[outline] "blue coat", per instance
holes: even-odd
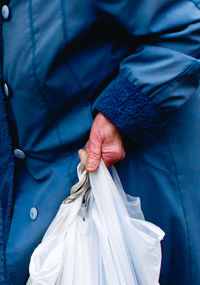
[[[98,0],[72,1],[12,0],[2,7],[2,83],[3,91],[0,98],[1,115],[1,143],[2,161],[1,188],[0,235],[4,235],[4,244],[0,245],[2,263],[5,257],[2,251],[5,246],[9,224],[9,213],[12,212],[11,227],[6,249],[7,269],[14,284],[25,284],[28,277],[28,266],[31,253],[38,244],[57,211],[62,201],[69,193],[71,186],[77,181],[76,168],[78,161],[77,150],[86,144],[95,112],[100,111],[123,132],[127,153],[126,159],[117,165],[125,190],[130,194],[141,197],[143,209],[146,219],[159,225],[167,234],[163,242],[163,259],[161,277],[161,284],[200,285],[200,249],[199,245],[200,227],[200,191],[200,92],[199,88],[200,74],[200,0],[118,0],[114,1]],[[13,206],[11,208],[12,192],[13,156],[12,151],[15,155],[16,166]],[[8,114],[8,120],[12,143],[8,135],[5,108]],[[11,284],[1,271],[2,284]],[[1,96],[5,96],[5,106]],[[2,218],[5,222],[2,229]]]

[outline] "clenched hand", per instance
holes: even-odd
[[[88,155],[86,163],[86,170],[89,172],[94,172],[98,168],[101,158],[102,157],[106,166],[109,167],[118,161],[122,160],[125,156],[125,152],[122,140],[122,137],[119,131],[103,114],[99,113],[96,117],[93,123],[90,134],[89,140],[86,145],[86,150],[82,149],[79,150],[79,156],[81,160],[87,153]]]

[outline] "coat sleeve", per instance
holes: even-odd
[[[113,18],[130,33],[137,46],[136,52],[123,59],[120,64],[118,74],[101,93],[94,103],[94,108],[101,112],[125,134],[138,143],[144,145],[150,143],[159,132],[167,123],[172,113],[174,112],[192,96],[198,89],[200,81],[200,0],[132,0],[97,0],[98,9],[101,13]]]

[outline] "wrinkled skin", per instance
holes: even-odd
[[[89,172],[94,172],[98,168],[101,158],[103,159],[106,166],[109,167],[118,161],[122,160],[125,156],[125,152],[123,144],[122,136],[116,126],[109,121],[101,112],[95,118],[91,128],[90,135],[89,139],[86,145],[86,149],[79,150],[79,156],[81,160],[85,155],[88,155],[86,163],[86,170]]]

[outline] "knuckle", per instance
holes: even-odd
[[[126,154],[125,150],[124,149],[121,153],[121,157],[120,160],[123,160],[125,158]]]
[[[99,153],[95,152],[90,152],[88,156],[88,161],[92,161],[91,160],[93,161],[96,160],[100,160],[101,155]]]
[[[106,166],[110,167],[110,166],[119,161],[124,159],[125,155],[126,155],[124,149],[120,147],[116,146],[118,147],[112,147],[109,152],[107,152],[103,154],[103,158],[105,162]]]
[[[125,153],[123,149],[119,147],[115,147],[117,148],[113,149],[112,154],[116,159],[120,159],[124,157],[125,155]]]

